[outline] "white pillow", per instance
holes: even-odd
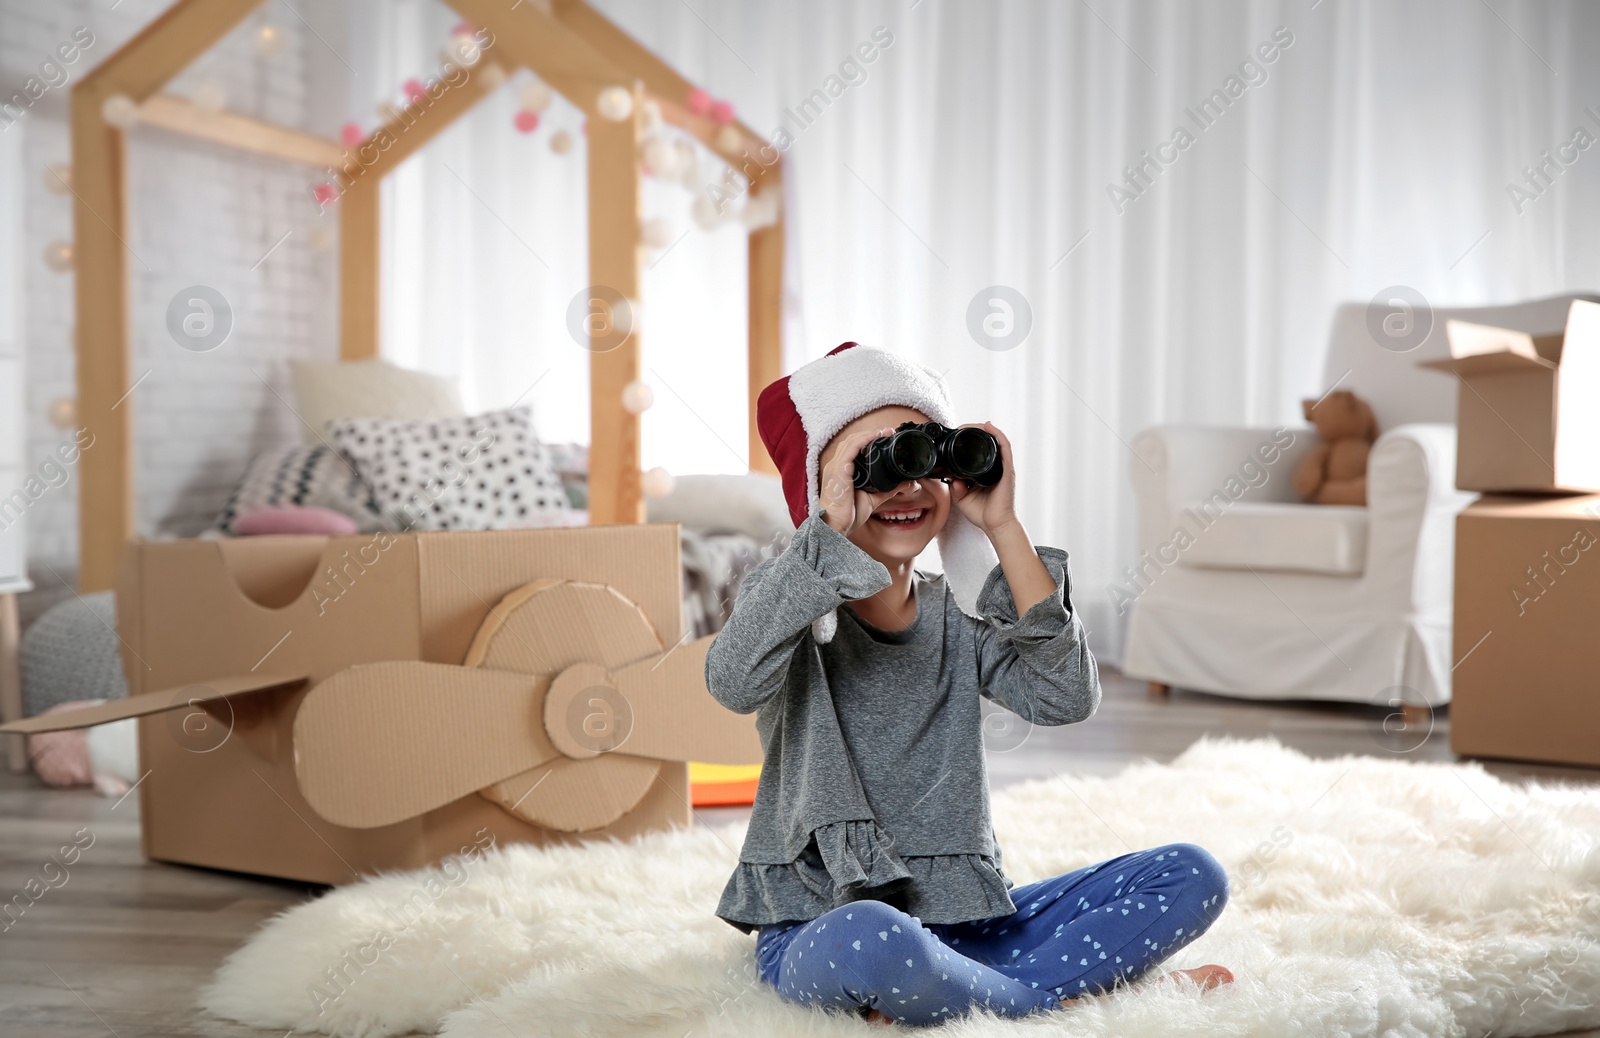
[[[693,474],[676,476],[670,493],[662,497],[646,499],[647,517],[650,522],[679,522],[685,527],[703,533],[743,533],[763,543],[771,543],[775,537],[792,535],[795,531],[780,479],[767,473],[752,472],[744,474]]]
[[[405,369],[379,359],[349,362],[290,362],[297,411],[307,427],[302,433],[307,444],[322,444],[327,422],[335,419],[372,417],[399,419],[429,420],[464,416],[464,411],[455,379]]]

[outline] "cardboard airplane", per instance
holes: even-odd
[[[153,858],[333,884],[384,869],[420,866],[482,839],[550,843],[602,833],[621,837],[690,821],[687,761],[746,766],[762,760],[753,715],[735,715],[711,698],[704,685],[705,655],[712,638],[681,639],[681,579],[677,523],[541,530],[143,542],[130,545],[118,591],[118,626],[131,695],[102,705],[14,722],[0,730],[32,734],[140,717],[141,801],[145,854]]]

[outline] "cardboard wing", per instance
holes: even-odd
[[[187,708],[199,708],[209,712],[232,711],[234,700],[258,693],[296,691],[308,683],[305,676],[252,674],[239,677],[229,677],[108,701],[81,709],[40,715],[16,721],[0,726],[0,733],[35,734],[89,727],[120,720]]]
[[[541,579],[507,594],[481,626],[462,666],[412,661],[374,663],[344,669],[315,686],[302,702],[294,724],[295,768],[302,795],[329,822],[352,828],[374,828],[404,821],[476,792],[484,792],[512,813],[548,828],[579,832],[602,827],[630,811],[651,787],[661,760],[743,764],[761,760],[760,740],[746,718],[725,710],[704,692],[704,667],[711,636],[666,647],[640,607],[606,584]]]

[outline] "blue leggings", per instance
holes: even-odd
[[[854,901],[809,921],[790,921],[760,928],[756,951],[760,976],[789,1001],[866,1013],[869,1007],[896,1021],[914,1025],[940,1023],[980,1005],[1004,1017],[1062,1008],[1061,998],[1105,992],[1119,982],[1138,978],[1203,933],[1220,914],[1228,899],[1228,877],[1214,857],[1195,844],[1175,843],[1128,854],[1009,891],[1018,911],[1008,916],[954,924],[927,924],[879,900]]]

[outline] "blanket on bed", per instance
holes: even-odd
[[[785,543],[766,544],[744,533],[701,533],[683,526],[680,545],[683,575],[684,627],[690,638],[700,638],[720,631],[730,613],[734,597],[745,576],[764,558],[783,550]]]

